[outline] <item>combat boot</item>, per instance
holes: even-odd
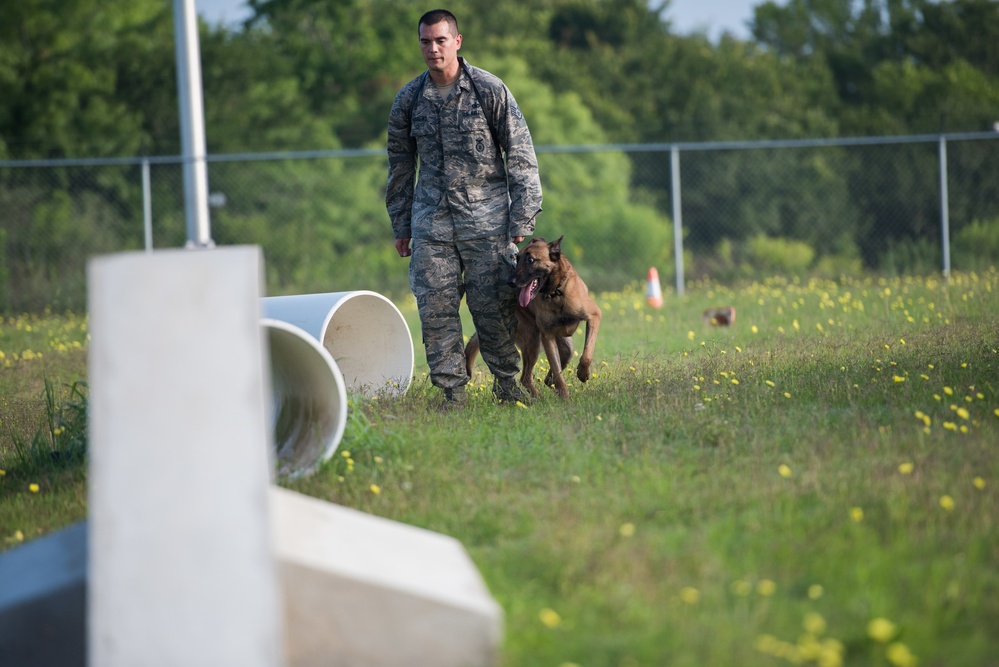
[[[457,387],[444,389],[444,400],[440,405],[438,410],[445,413],[464,410],[467,404],[467,394],[464,385]]]
[[[526,406],[533,403],[534,399],[522,388],[516,382],[516,378],[512,377],[508,378],[494,378],[493,395],[502,403],[514,405],[518,402]]]

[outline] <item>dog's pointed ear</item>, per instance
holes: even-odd
[[[549,256],[553,261],[557,261],[560,259],[561,251],[561,243],[564,237],[564,234],[556,240],[548,244]]]

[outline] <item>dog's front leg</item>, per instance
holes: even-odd
[[[558,350],[560,361],[560,366],[564,373],[573,359],[574,350],[573,341],[571,336],[559,336],[554,339]],[[554,373],[549,369],[544,381],[547,386],[554,386]]]
[[[523,310],[517,309],[518,323],[516,334],[516,343],[521,352],[522,366],[521,383],[533,397],[537,398],[540,394],[534,382],[533,371],[539,356],[542,344],[540,332],[534,322],[533,316],[526,315]]]
[[[558,347],[554,337],[542,336],[542,341],[549,363],[556,393],[563,398],[568,398],[569,395],[568,388],[562,373],[562,369]]]
[[[594,303],[593,310],[587,319],[583,353],[577,367],[576,375],[581,382],[586,382],[590,377],[590,369],[593,358],[597,334],[602,316],[601,310]]]

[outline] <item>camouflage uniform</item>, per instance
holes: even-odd
[[[417,299],[432,384],[447,389],[463,386],[468,380],[464,365],[462,328],[459,313],[460,301],[464,293],[480,340],[481,354],[497,380],[515,378],[520,360],[514,343],[516,293],[506,284],[516,262],[517,248],[510,237],[532,235],[542,199],[537,162],[528,126],[512,94],[498,77],[460,61],[459,77],[446,101],[426,73],[407,84],[396,97],[388,121],[388,149],[389,167],[386,201],[395,239],[412,238],[410,285]]]

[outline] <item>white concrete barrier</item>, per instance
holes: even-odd
[[[344,292],[268,297],[261,300],[264,317],[290,323],[309,333],[329,351],[341,372],[348,390],[371,396],[380,394],[401,395],[407,391],[413,376],[414,350],[411,332],[399,309],[383,295],[370,291],[350,291]]]
[[[289,323],[270,319],[263,319],[262,324],[267,334],[270,356],[272,392],[272,429],[276,450],[278,475],[283,478],[293,479],[311,473],[334,454],[345,430],[347,410],[347,394],[342,374],[327,350],[315,339],[301,329]]]
[[[112,255],[89,262],[90,343],[89,350],[89,539],[88,662],[95,667],[231,665],[267,667],[284,664],[277,566],[272,552],[268,504],[272,445],[268,425],[270,386],[259,301],[262,290],[262,257],[259,247],[231,247],[212,250],[176,250]]]
[[[87,560],[86,523],[79,523],[53,534],[40,538],[0,555],[0,665],[24,667],[84,667],[86,663],[86,570]]]
[[[284,658],[289,667],[484,667],[495,663],[502,637],[503,615],[461,544],[452,538],[273,487],[270,492],[273,547],[283,591],[285,626]],[[83,522],[0,555],[0,664],[22,667],[84,667],[87,663],[85,646],[88,524]],[[213,607],[193,611],[180,628],[161,628],[179,644],[191,641],[182,631],[187,623],[205,623],[207,631],[220,626]],[[172,662],[173,656],[188,647],[166,647],[144,653],[132,665],[209,665],[207,661]],[[198,546],[191,544],[186,580],[208,588],[216,574],[196,566]],[[145,616],[143,582],[139,582],[129,611]],[[177,599],[163,595],[156,604],[163,607],[179,604],[185,596],[180,589]],[[248,635],[242,638],[248,650],[259,645],[259,637]],[[233,560],[231,567],[240,570],[251,555]],[[177,568],[150,576],[176,576]],[[104,596],[91,579],[91,595]],[[109,662],[91,661],[91,667],[101,667]]]
[[[485,667],[495,663],[502,636],[503,615],[469,556],[457,539],[331,504],[274,486],[271,491],[274,525],[275,551],[280,565],[285,605],[286,653],[290,667]]]

